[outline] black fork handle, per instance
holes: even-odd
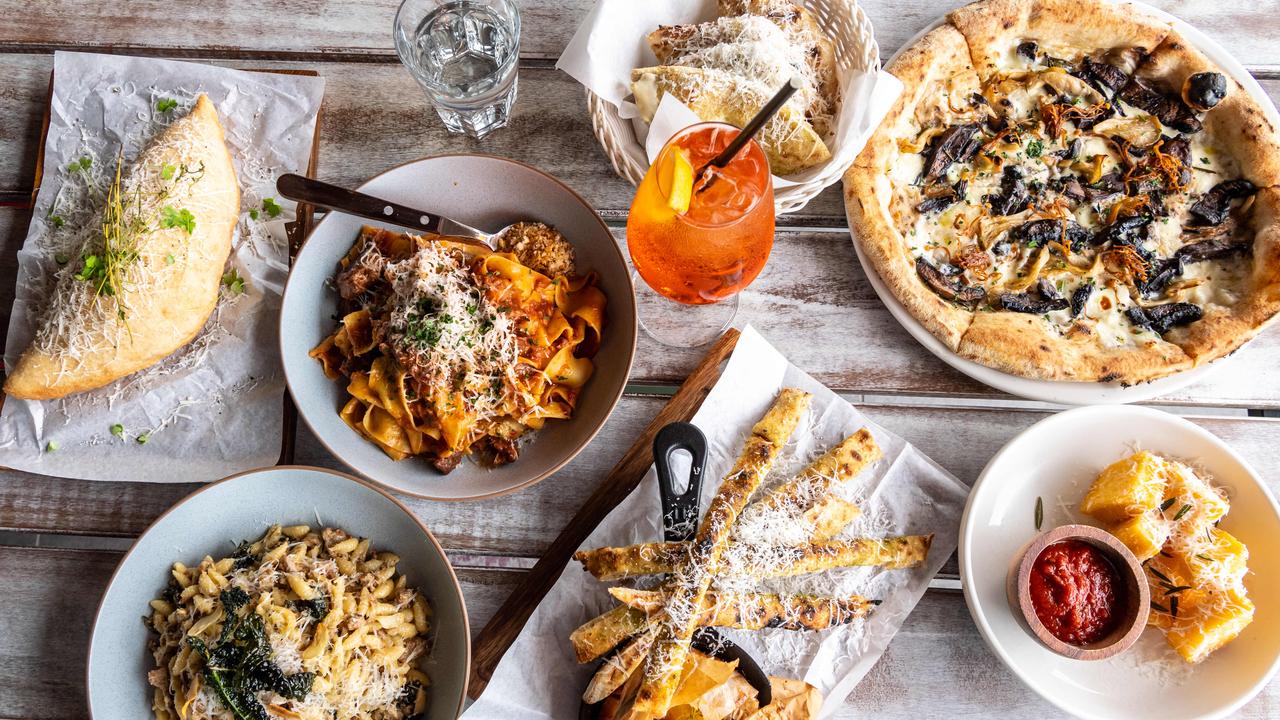
[[[442,234],[442,217],[438,215],[388,201],[346,188],[296,174],[284,174],[277,179],[277,190],[285,198],[368,219],[381,221],[435,234]]]
[[[707,441],[702,432],[691,423],[679,422],[666,425],[656,434],[653,444],[653,454],[663,511],[664,539],[669,542],[681,542],[691,540],[696,532],[699,518],[701,486],[707,453]],[[677,493],[672,465],[672,457],[677,450],[686,450],[692,459],[689,475],[688,484],[683,493]]]

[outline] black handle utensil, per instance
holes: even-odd
[[[707,440],[701,430],[691,423],[681,422],[666,425],[656,434],[653,445],[653,454],[663,513],[664,540],[668,542],[687,542],[693,539],[697,530],[700,513],[700,497],[707,453]],[[701,627],[695,631],[692,641],[693,648],[724,661],[738,661],[738,670],[757,691],[757,699],[762,707],[771,703],[771,687],[768,676],[749,654],[710,627]],[[672,459],[680,449],[690,454],[690,466],[687,485],[681,493],[677,490]]]
[[[491,234],[434,213],[430,213],[336,185],[295,174],[284,174],[277,179],[277,191],[286,198],[347,214],[392,224],[420,231],[477,243],[493,250],[495,237],[507,229]]]

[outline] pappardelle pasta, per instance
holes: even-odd
[[[156,720],[271,720],[278,717],[302,720],[399,720],[419,716],[427,706],[428,677],[414,665],[428,651],[432,612],[428,601],[396,571],[399,558],[394,553],[374,550],[369,541],[330,527],[315,533],[306,525],[275,526],[254,543],[243,542],[232,555],[216,561],[207,555],[196,567],[174,563],[168,588],[150,603],[152,613],[143,620],[157,633],[149,642],[156,666],[148,675]]]
[[[414,236],[366,226],[343,261],[335,280],[341,299],[339,328],[311,351],[331,380],[345,380],[349,397],[339,412],[346,423],[396,461],[411,456],[426,456],[439,471],[449,473],[467,454],[487,465],[501,465],[517,459],[521,435],[542,427],[547,419],[569,419],[594,366],[591,361],[600,344],[606,300],[593,275],[574,275],[571,252],[552,267],[570,272],[550,276],[521,261],[516,253],[530,244],[516,244],[514,253],[496,252],[439,236]]]

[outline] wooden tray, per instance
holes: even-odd
[[[31,193],[26,205],[29,210],[34,206],[43,179],[45,147],[51,121],[51,103],[54,77],[51,71],[38,144],[38,149]],[[277,464],[292,464],[294,460],[297,413],[290,396],[286,388],[282,400],[283,405],[281,450]],[[291,263],[302,243],[314,225],[314,215],[311,205],[299,204],[296,211],[295,220],[285,225],[289,246],[289,259]],[[323,108],[323,100],[317,113],[312,146],[305,175],[314,178],[318,169],[320,138],[320,124]],[[319,71],[295,69],[259,69],[249,68],[245,71],[313,77],[319,77]],[[0,391],[0,408],[6,396]]]

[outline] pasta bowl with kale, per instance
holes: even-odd
[[[508,228],[492,248],[441,235],[417,234],[332,213],[316,227],[294,262],[282,309],[281,350],[286,377],[300,415],[327,450],[357,471],[390,489],[432,499],[475,499],[510,492],[545,478],[571,460],[601,428],[625,387],[636,341],[634,290],[619,245],[592,207],[556,179],[521,163],[484,156],[445,156],[412,162],[374,178],[360,190],[392,202],[426,208],[482,228]]]
[[[314,468],[282,467],[236,476],[196,492],[160,518],[126,555],[109,586],[95,622],[89,653],[89,700],[92,717],[170,720],[389,720],[454,718],[460,709],[469,665],[469,634],[460,589],[441,548],[412,514],[388,495],[349,476]]]

